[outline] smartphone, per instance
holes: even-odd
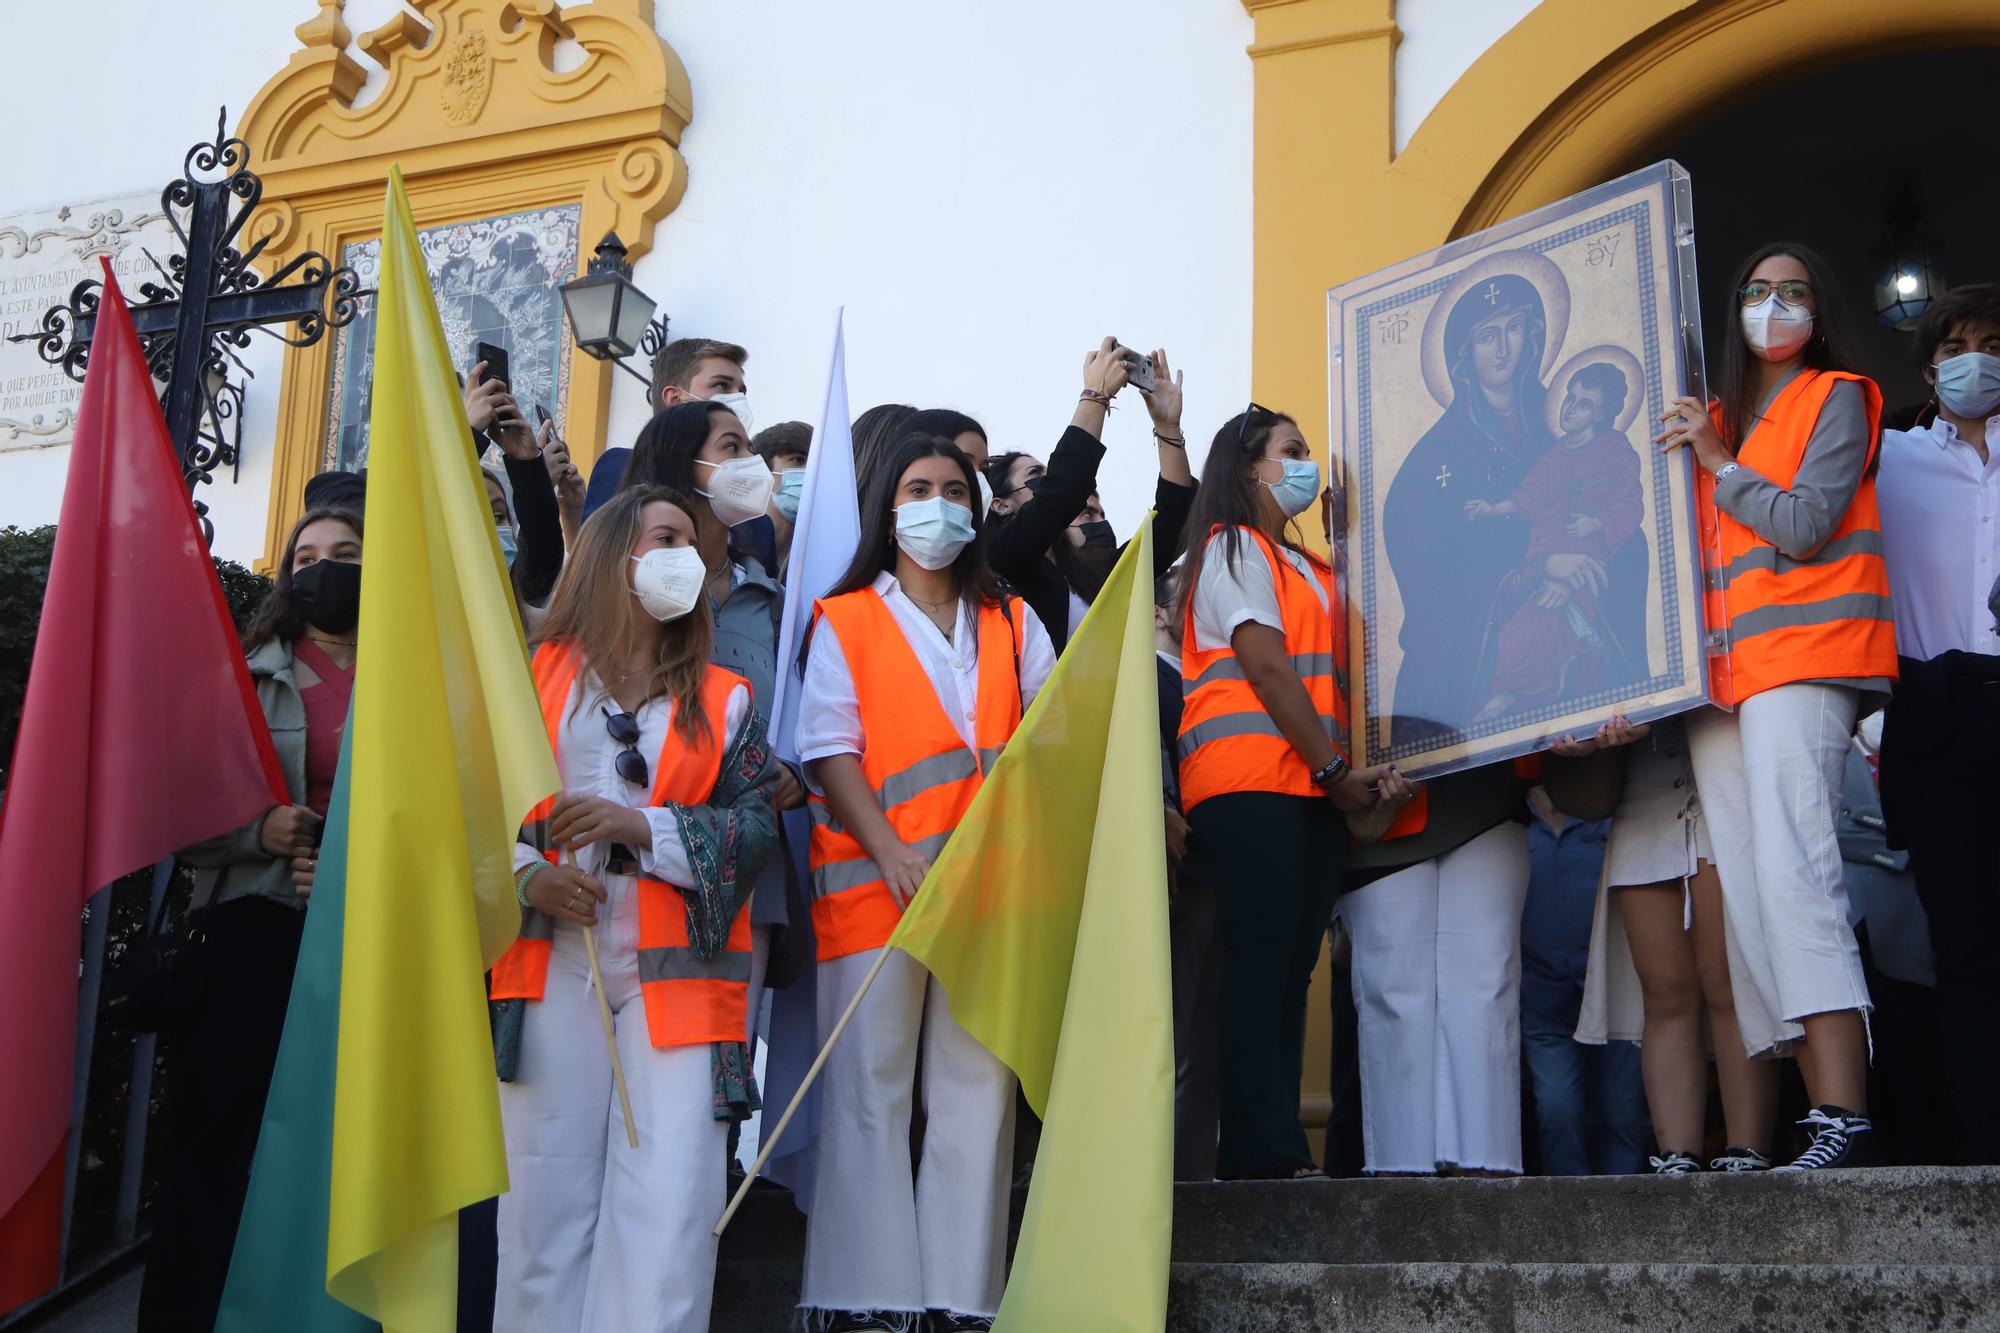
[[[511,379],[508,353],[506,348],[482,340],[474,346],[473,364],[486,363],[484,379],[497,380],[511,388]]]
[[[543,404],[537,402],[534,406],[538,426],[546,425],[551,421],[551,417]]]
[[[1148,357],[1120,344],[1116,350],[1118,355],[1132,367],[1129,383],[1145,392],[1152,392],[1156,383],[1152,363]]]

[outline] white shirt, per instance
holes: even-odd
[[[1982,463],[1975,447],[1960,438],[1955,428],[1941,417],[1925,430],[1883,432],[1876,486],[1899,654],[1924,661],[1954,649],[1989,655],[2000,653],[1987,601],[2000,567],[2000,432],[2000,414],[1988,420],[1989,459]]]
[[[969,749],[975,749],[978,654],[973,620],[962,601],[958,605],[957,622],[950,642],[889,573],[878,575],[873,585],[910,644],[947,717]],[[856,690],[844,647],[830,621],[822,619],[814,629],[802,687],[796,735],[797,751],[801,764],[840,754],[861,754],[865,744]],[[1037,616],[1023,604],[1022,642],[1019,665],[1022,702],[1024,712],[1046,682],[1056,663],[1052,643]]]
[[[694,881],[676,819],[670,810],[648,804],[674,711],[670,697],[656,697],[634,714],[640,730],[636,748],[648,765],[649,781],[644,787],[629,785],[616,774],[616,757],[623,747],[611,739],[602,707],[614,714],[622,710],[587,667],[581,670],[565,704],[558,733],[556,760],[564,791],[574,795],[597,796],[641,811],[652,831],[651,848],[631,848],[643,872],[671,884],[687,886]],[[750,707],[750,691],[741,683],[730,691],[723,720],[709,719],[711,727],[721,726],[715,741],[726,747],[739,731]],[[581,849],[576,857],[580,870],[600,876],[612,844],[606,840]],[[516,871],[541,858],[541,853],[525,843],[518,843],[514,859]],[[580,691],[584,707],[576,707]]]
[[[1273,569],[1255,538],[1242,534],[1234,567],[1226,558],[1227,546],[1222,544],[1224,532],[1210,537],[1203,559],[1199,577],[1190,601],[1197,650],[1206,651],[1229,647],[1234,630],[1244,623],[1256,623],[1285,632]],[[1310,584],[1323,609],[1327,606],[1326,593],[1310,562],[1298,553],[1280,545],[1279,553]]]

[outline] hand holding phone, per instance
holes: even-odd
[[[1130,367],[1131,371],[1128,383],[1146,393],[1152,393],[1156,386],[1154,368],[1149,358],[1120,343],[1115,349],[1116,355]]]
[[[483,340],[476,343],[473,358],[475,364],[484,363],[483,379],[498,381],[505,388],[511,389],[511,377],[508,350],[503,347]]]

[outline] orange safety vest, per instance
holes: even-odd
[[[658,1048],[745,1039],[752,944],[749,911],[739,907],[723,950],[711,959],[698,958],[689,941],[683,890],[651,876],[641,875],[637,886],[639,975],[650,1040]],[[748,687],[740,676],[710,664],[700,687],[701,704],[710,724],[707,737],[690,743],[671,728],[655,764],[651,806],[707,804],[715,788],[728,740],[722,733],[729,697],[737,687]],[[544,995],[552,948],[553,920],[534,908],[525,908],[522,935],[491,970],[490,998],[540,1000]],[[533,657],[533,676],[552,747],[560,760],[559,729],[582,659],[567,643],[542,644]],[[546,823],[552,811],[553,797],[529,812],[528,824]]]
[[[1213,795],[1255,791],[1321,797],[1306,763],[1283,736],[1250,685],[1231,645],[1206,650],[1198,648],[1192,614],[1185,617],[1182,668],[1186,689],[1177,747],[1183,808],[1189,810]],[[1335,587],[1331,566],[1311,557],[1315,584],[1304,578],[1263,534],[1247,527],[1240,531],[1255,542],[1272,567],[1287,653],[1335,747],[1344,754],[1348,744],[1348,723],[1344,685],[1346,614]],[[1209,533],[1211,539],[1224,528],[1217,524]]]
[[[897,620],[874,589],[868,588],[817,601],[814,610],[837,634],[854,682],[864,744],[860,759],[863,775],[900,841],[935,862],[1021,718],[1018,629],[1026,612],[1020,599],[979,609],[976,708],[973,728],[976,750],[967,748]],[[821,795],[809,796],[812,920],[821,963],[885,945],[903,913],[860,841],[842,827]]]
[[[1897,655],[1873,470],[1878,443],[1882,395],[1873,380],[1852,373],[1806,370],[1785,386],[1737,452],[1739,462],[1784,489],[1792,485],[1825,401],[1836,384],[1848,380],[1862,386],[1868,412],[1869,460],[1852,502],[1824,546],[1803,561],[1792,558],[1714,505],[1714,479],[1698,470],[1698,511],[1705,556],[1720,563],[1705,571],[1704,600],[1709,635],[1727,648],[1727,669],[1711,672],[1714,701],[1727,707],[1776,686],[1805,679],[1897,677]],[[1720,406],[1711,406],[1720,428]]]

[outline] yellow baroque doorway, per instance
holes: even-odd
[[[1401,153],[1395,152],[1395,54],[1400,39],[1395,0],[1240,0],[1254,19],[1253,310],[1253,398],[1294,413],[1321,458],[1338,452],[1327,425],[1325,290],[1334,285],[1654,161],[1666,144],[1744,96],[1850,60],[1907,51],[2000,46],[2000,2],[1980,0],[1543,0],[1477,59],[1422,121]],[[1302,1112],[1316,1139],[1330,1109],[1327,969],[1323,962],[1309,1002]]]

